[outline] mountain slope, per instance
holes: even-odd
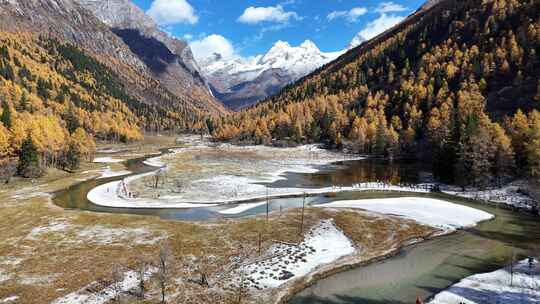
[[[215,112],[226,112],[222,104],[210,96],[210,89],[201,75],[190,48],[186,42],[172,37],[160,30],[155,22],[138,7],[129,0],[76,0],[81,6],[94,13],[96,17],[112,29],[128,46],[148,67],[154,78],[158,79],[167,89],[176,95],[182,96],[189,92],[194,95],[204,97],[208,111]]]
[[[233,109],[239,109],[245,107],[276,93],[285,85],[304,76],[340,56],[344,52],[327,53],[321,52],[313,42],[306,41],[297,47],[292,47],[286,42],[278,41],[266,54],[246,59],[238,58],[223,60],[218,53],[199,62],[203,73],[209,80],[217,96]]]
[[[216,109],[215,99],[204,89],[192,93],[188,91],[172,93],[153,73],[144,61],[119,37],[114,33],[90,11],[84,8],[77,2],[73,0],[10,0],[0,2],[0,30],[12,32],[27,32],[47,35],[79,46],[110,68],[117,74],[132,96],[148,104],[156,104],[171,107],[176,107],[180,112],[184,109],[192,109],[188,111],[220,113],[222,109]]]
[[[444,180],[481,185],[521,172],[538,172],[540,146],[540,124],[538,112],[533,110],[540,108],[540,64],[538,57],[540,42],[540,3],[536,1],[495,0],[483,1],[442,0],[431,2],[397,26],[353,49],[329,64],[284,89],[276,96],[225,121],[214,134],[217,139],[248,140],[267,144],[271,139],[298,142],[321,141],[331,147],[346,148],[354,151],[388,156],[413,155],[433,162],[435,176]],[[516,116],[503,122],[503,116]],[[530,112],[528,117],[518,110]]]

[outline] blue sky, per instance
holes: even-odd
[[[311,40],[324,52],[343,50],[358,32],[369,38],[406,16],[423,4],[424,0],[404,0],[388,1],[366,0],[201,0],[134,0],[134,2],[144,10],[166,31],[191,42],[196,56],[203,57],[212,52],[222,53],[226,57],[238,56],[247,57],[265,53],[278,40],[286,41],[295,46],[307,39]]]

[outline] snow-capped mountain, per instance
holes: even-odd
[[[199,61],[202,72],[213,87],[215,95],[221,99],[225,104],[234,109],[239,109],[251,105],[264,98],[277,92],[287,84],[308,74],[345,53],[344,51],[326,53],[321,51],[312,41],[307,40],[295,48],[286,42],[280,41],[276,42],[266,54],[248,58],[223,59],[219,53]]]

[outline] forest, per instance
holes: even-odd
[[[66,170],[72,170],[77,168],[81,160],[92,156],[96,149],[95,140],[128,142],[142,139],[142,131],[160,131],[165,130],[178,131],[189,130],[205,117],[203,113],[185,108],[181,104],[172,102],[164,105],[149,105],[128,94],[130,88],[125,88],[111,70],[78,48],[51,38],[22,33],[1,33],[0,41],[0,178],[4,177],[7,182],[15,173],[25,177],[36,177],[42,175],[45,167],[54,167]]]
[[[471,185],[479,187],[502,183],[517,176],[540,176],[540,63],[537,55],[540,50],[540,2],[532,0],[522,1],[510,0],[466,1],[446,0],[427,11],[419,11],[395,28],[352,50],[335,61],[283,89],[280,93],[245,111],[216,120],[213,126],[214,139],[259,144],[289,144],[323,142],[330,148],[342,149],[357,153],[397,158],[416,158],[431,162],[436,179],[464,186]]]

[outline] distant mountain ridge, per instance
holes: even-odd
[[[160,30],[152,18],[129,0],[74,0],[84,7],[93,12],[95,16],[112,29],[130,48],[150,69],[155,78],[159,79],[170,91],[178,95],[182,95],[189,91],[194,91],[200,95],[211,94],[210,88],[202,76],[189,46],[185,41],[175,38]],[[223,105],[209,97],[210,106],[212,111],[223,111]]]
[[[209,92],[205,83],[194,68],[192,74],[189,70],[190,63],[185,64],[183,60],[177,64],[173,61],[177,58],[176,52],[182,54],[181,44],[173,52],[166,47],[159,48],[158,62],[165,63],[165,73],[157,73],[144,55],[144,43],[128,45],[125,41],[139,41],[139,29],[131,30],[126,25],[140,24],[142,28],[151,28],[151,20],[127,0],[98,0],[92,1],[60,0],[9,0],[0,2],[0,30],[11,32],[26,32],[54,37],[78,46],[116,72],[130,93],[135,97],[146,103],[197,115],[198,112],[223,113],[227,111]],[[116,32],[100,18],[113,24],[123,24],[118,29],[125,32]],[[100,9],[102,13],[97,14],[84,5]],[[165,53],[172,63],[159,59]],[[150,41],[158,42],[151,45],[164,45],[152,36]],[[103,17],[117,15],[116,19],[108,19]],[[184,58],[189,58],[190,52],[186,51]],[[127,35],[132,40],[126,40]]]
[[[286,42],[280,41],[276,42],[266,54],[246,59],[242,58],[223,59],[220,54],[215,54],[199,62],[202,71],[212,86],[217,97],[221,99],[226,105],[234,109],[241,109],[278,92],[283,87],[342,55],[346,51],[323,53],[311,40],[307,40],[295,48]]]

